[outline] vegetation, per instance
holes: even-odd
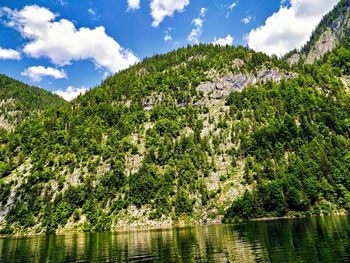
[[[57,107],[65,104],[64,100],[58,96],[46,91],[39,88],[29,86],[6,76],[0,73],[0,110],[1,116],[5,119],[10,123],[15,125],[30,117],[31,116],[35,116],[38,112],[43,110],[49,107],[53,106]]]
[[[56,97],[33,88],[30,94],[20,88],[21,98],[13,100],[24,109],[41,113],[29,118],[20,118],[14,131],[2,131],[0,153],[0,209],[8,212],[1,231],[5,234],[36,232],[53,232],[61,229],[106,230],[125,224],[155,222],[209,222],[223,218],[224,223],[273,216],[321,214],[350,210],[350,99],[348,86],[350,71],[350,48],[345,39],[334,51],[312,65],[298,65],[291,69],[285,60],[255,52],[243,47],[222,47],[204,44],[180,49],[167,54],[154,56],[105,80],[101,85],[70,103],[64,103]],[[232,93],[227,97],[212,98],[196,87],[204,83],[218,90],[228,88],[220,86],[222,80],[234,76],[257,77],[262,71],[291,73],[294,77],[277,82],[265,81]],[[16,89],[23,84],[1,77]]]
[[[225,215],[224,222],[244,220],[261,217],[278,216],[284,216],[293,211],[306,212],[310,214],[330,213],[335,210],[342,208],[349,209],[350,171],[349,161],[350,155],[349,147],[350,143],[350,97],[338,77],[348,73],[345,64],[350,58],[348,49],[341,47],[313,66],[304,66],[302,73],[297,79],[251,87],[240,93],[232,93],[226,102],[230,105],[231,116],[236,116],[244,112],[240,118],[249,118],[253,128],[245,134],[238,134],[241,146],[234,154],[233,158],[242,158],[246,160],[244,177],[248,184],[253,184],[254,188],[253,192],[246,192],[243,197],[235,201]]]

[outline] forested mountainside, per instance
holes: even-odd
[[[4,75],[0,73],[0,139],[1,155],[5,156],[9,156],[5,146],[10,140],[17,125],[21,124],[24,121],[28,121],[38,116],[41,112],[50,107],[59,107],[66,104],[65,100],[56,95],[52,94],[52,93],[36,87],[32,87]],[[1,158],[0,165],[0,173],[3,177],[9,174],[16,166],[11,162],[10,158]]]
[[[62,106],[66,102],[60,97],[42,89],[34,87],[32,87],[1,74],[0,75],[0,128],[9,131],[13,130],[15,126],[31,116],[35,116],[41,111],[51,106]]]
[[[290,64],[311,64],[325,55],[329,52],[334,50],[338,45],[345,45],[349,42],[350,24],[350,0],[341,0],[335,8],[328,14],[323,18],[318,26],[313,33],[310,39],[300,51],[295,50],[286,55]]]
[[[231,222],[271,216],[288,216],[344,212],[350,208],[350,98],[349,93],[350,49],[346,41],[342,41],[329,53],[312,64],[289,65],[288,59],[279,59],[241,47],[222,47],[203,44],[176,50],[167,54],[154,56],[105,80],[101,85],[68,104],[49,108],[36,117],[20,123],[0,149],[0,162],[11,165],[11,170],[0,174],[0,227],[3,234],[48,232],[72,230],[105,230],[128,226],[147,225],[165,225],[189,223]]]

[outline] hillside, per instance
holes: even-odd
[[[327,53],[313,64],[289,66],[287,60],[269,56],[241,47],[222,47],[210,45],[197,45],[150,58],[105,80],[101,85],[70,103],[47,109],[35,118],[31,118],[19,124],[10,139],[1,147],[0,162],[11,163],[12,170],[0,175],[0,226],[3,234],[56,232],[72,230],[103,230],[142,225],[161,226],[192,223],[230,222],[263,217],[304,215],[343,212],[350,208],[350,120],[349,71],[350,51],[347,41],[338,43],[331,53]]]
[[[63,99],[49,92],[39,88],[29,86],[21,82],[15,80],[4,75],[0,74],[0,128],[9,131],[13,131],[16,126],[17,125],[31,116],[35,116],[41,111],[51,106],[61,106],[65,103]]]
[[[39,88],[29,86],[21,82],[0,74],[0,153],[1,157],[0,166],[0,178],[9,174],[16,167],[12,160],[13,156],[6,145],[13,140],[13,135],[15,128],[23,122],[36,118],[41,112],[50,107],[60,107],[66,103],[63,99],[49,92]],[[0,211],[0,218],[2,213]]]
[[[337,46],[342,45],[349,43],[350,23],[350,0],[341,0],[335,8],[328,14],[324,16],[320,23],[313,33],[309,41],[304,46],[300,51],[293,51],[289,53],[286,57],[290,64],[295,64],[302,63],[311,64],[325,55],[329,52],[334,50]]]

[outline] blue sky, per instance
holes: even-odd
[[[106,75],[112,74],[146,57],[170,51],[179,47],[200,42],[235,45],[247,45],[254,49],[271,54],[281,55],[304,44],[311,33],[324,14],[330,10],[339,0],[222,0],[94,0],[18,0],[1,0],[0,7],[0,72],[25,82],[60,94],[70,100],[79,93],[99,84]]]

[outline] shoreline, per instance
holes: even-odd
[[[116,227],[110,230],[106,231],[86,231],[77,229],[75,230],[60,231],[53,233],[48,234],[44,233],[30,234],[32,233],[26,234],[0,235],[0,239],[11,238],[18,238],[37,237],[53,235],[59,236],[71,234],[88,233],[119,233],[138,232],[147,231],[168,230],[176,228],[201,227],[205,226],[226,225],[231,225],[242,224],[252,222],[265,222],[283,220],[303,219],[308,218],[320,218],[330,216],[340,217],[343,216],[349,216],[349,212],[337,212],[332,214],[328,214],[301,216],[302,215],[296,216],[270,217],[257,218],[245,221],[234,223],[227,224],[219,222],[220,223],[211,223],[207,224],[203,223],[181,224],[172,224],[174,225],[165,224],[162,226],[161,224],[149,226],[145,225],[141,225],[126,227]]]

